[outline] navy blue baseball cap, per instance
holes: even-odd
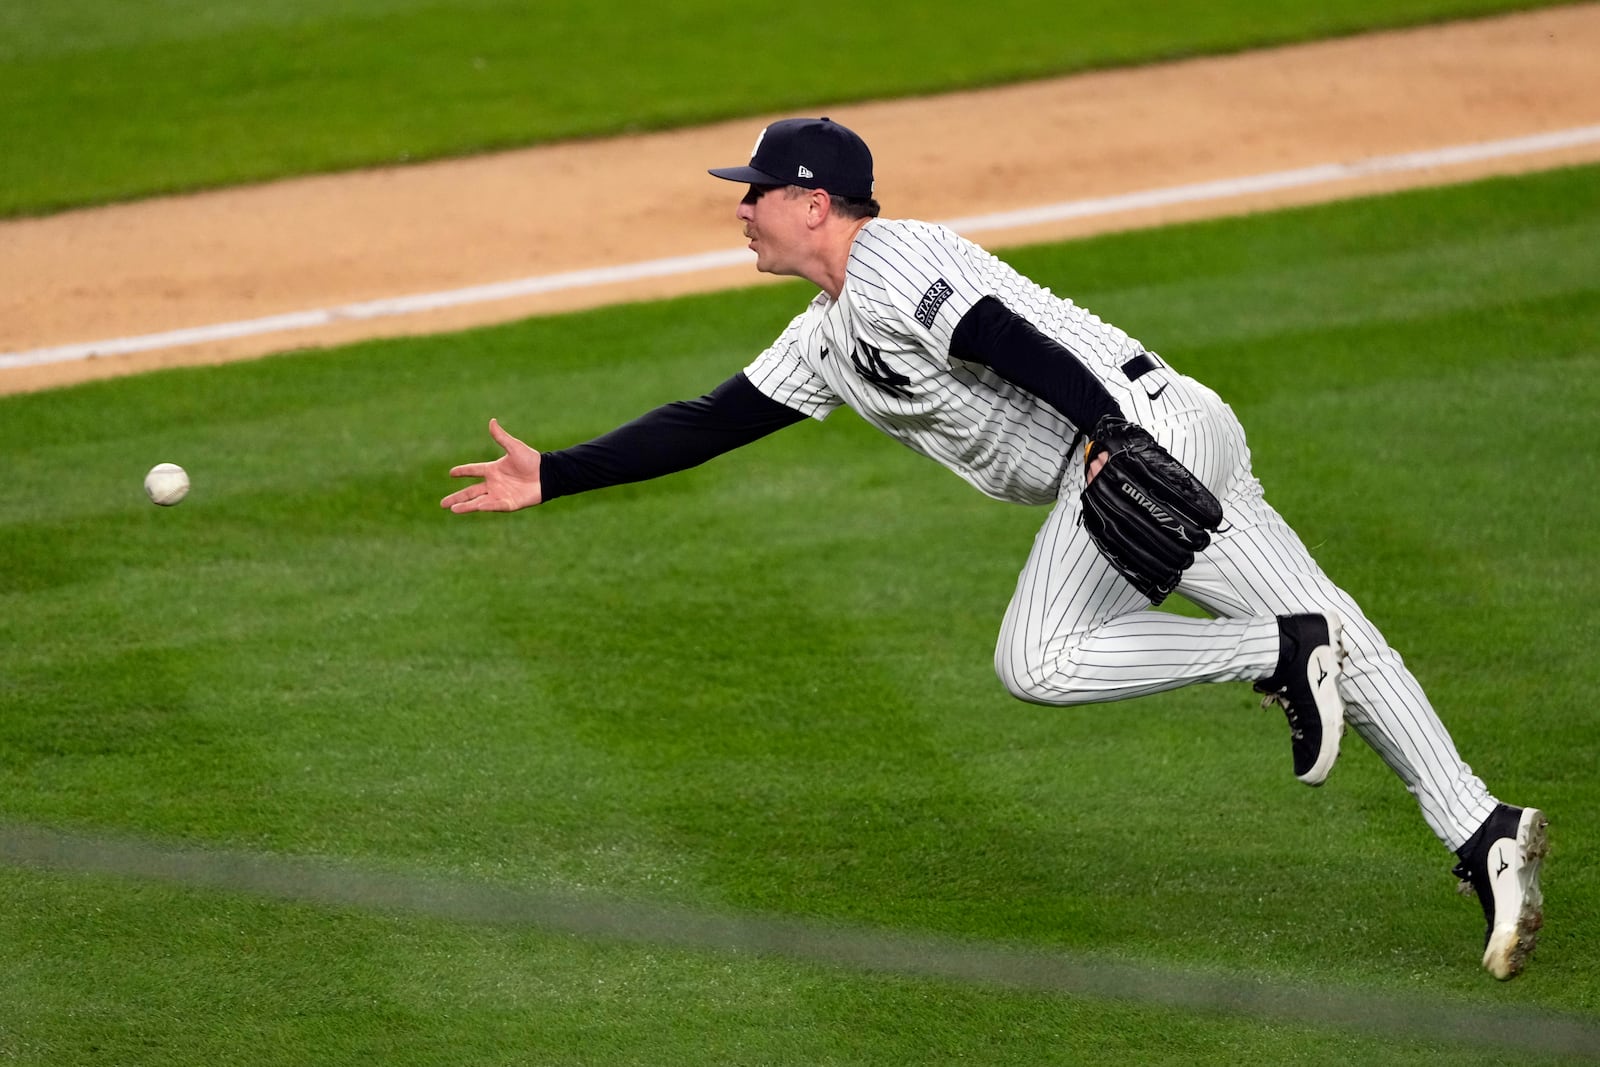
[[[837,196],[867,199],[874,194],[872,155],[865,142],[854,132],[824,116],[820,119],[794,118],[772,123],[763,130],[753,150],[749,165],[710,169],[710,175],[733,181],[759,185],[791,185],[825,190]]]

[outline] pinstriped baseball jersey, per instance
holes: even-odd
[[[1022,276],[984,250],[940,225],[874,218],[856,235],[839,299],[821,293],[744,372],[770,398],[819,420],[844,403],[880,430],[948,467],[989,496],[1024,504],[1053,504],[1022,570],[997,641],[995,667],[1008,689],[1022,700],[1063,705],[1126,699],[1201,681],[1247,681],[1266,676],[1278,657],[1277,615],[1336,608],[1343,616],[1348,659],[1341,684],[1348,720],[1414,793],[1432,830],[1452,848],[1459,846],[1493,809],[1494,798],[1461,759],[1418,684],[1351,598],[1330,581],[1262,495],[1236,416],[1211,389],[1162,365],[1135,381],[1122,368],[1144,351],[1128,334]],[[961,316],[990,295],[1072,352],[1119,404],[1216,493],[1225,505],[1225,526],[1186,574],[1178,590],[1219,617],[1206,620],[1144,609],[1149,602],[1116,574],[1078,522],[1083,473],[1070,454],[1078,428],[1048,404],[984,367],[947,356]]]
[[[844,285],[837,301],[822,292],[744,372],[751,382],[771,398],[820,420],[844,403],[881,431],[942,464],[991,497],[1023,504],[1054,503],[1077,428],[1048,404],[983,366],[949,358],[952,334],[963,316],[982,298],[991,295],[1078,356],[1126,409],[1132,401],[1129,382],[1118,368],[1144,349],[1124,332],[1026,278],[994,256],[945,227],[918,221],[873,219],[854,238]]]

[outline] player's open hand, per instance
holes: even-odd
[[[501,428],[494,418],[488,425],[491,435],[506,453],[497,460],[460,465],[450,469],[450,477],[481,478],[480,482],[454,492],[441,500],[441,506],[457,513],[484,511],[513,511],[539,504],[542,500],[540,473],[541,457],[539,452]]]

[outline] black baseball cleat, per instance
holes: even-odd
[[[1485,951],[1481,963],[1496,979],[1507,980],[1520,973],[1537,944],[1537,933],[1543,925],[1542,895],[1539,880],[1541,862],[1548,849],[1546,816],[1538,809],[1522,809],[1500,804],[1474,835],[1457,853],[1461,861],[1451,872],[1461,880],[1461,891],[1477,893],[1486,919]]]
[[[1291,731],[1294,771],[1297,779],[1312,787],[1322,785],[1339,755],[1340,742],[1345,728],[1344,706],[1337,687],[1344,656],[1342,641],[1342,619],[1334,612],[1279,616],[1280,652],[1276,672],[1253,685],[1257,691],[1267,694],[1262,703],[1263,708],[1276,704],[1283,708]]]

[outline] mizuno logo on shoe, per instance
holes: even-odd
[[[1494,876],[1497,878],[1507,870],[1509,866],[1503,855],[1503,851],[1497,853],[1497,858],[1500,864],[1496,871]]]
[[[1327,670],[1319,665],[1319,674],[1316,683],[1319,686],[1325,681],[1328,676]]]

